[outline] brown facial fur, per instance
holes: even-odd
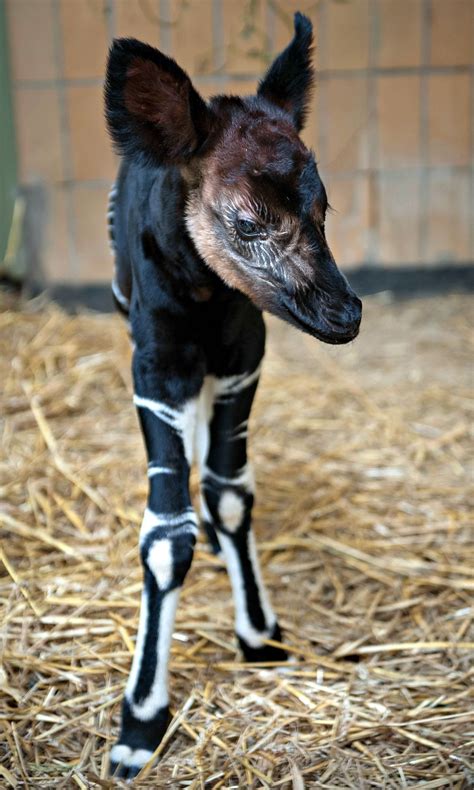
[[[314,251],[301,226],[302,202],[300,192],[300,173],[310,159],[310,155],[300,139],[294,127],[287,119],[274,114],[264,106],[250,109],[242,105],[242,100],[232,105],[232,99],[220,98],[213,105],[217,115],[229,103],[234,110],[227,117],[227,124],[219,141],[211,153],[201,160],[198,172],[194,169],[194,178],[188,175],[188,182],[193,181],[187,206],[186,219],[188,229],[201,256],[214,271],[229,285],[245,293],[263,309],[268,309],[274,298],[278,284],[272,276],[272,271],[262,272],[236,263],[235,257],[216,234],[216,215],[222,215],[228,205],[236,207],[241,215],[257,222],[261,219],[260,210],[266,212],[264,220],[277,226],[279,243],[288,261],[287,278],[292,280],[295,288],[308,286],[314,276]],[[309,207],[309,214],[320,224],[324,208],[315,197]]]
[[[186,224],[192,239],[201,257],[218,275],[226,284],[245,293],[252,299],[252,283],[243,276],[231,261],[226,258],[213,232],[212,200],[209,194],[209,186],[206,179],[201,193],[194,192],[188,201],[186,211]]]

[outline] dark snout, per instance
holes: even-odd
[[[317,287],[307,291],[293,296],[284,296],[282,300],[289,321],[299,328],[324,342],[331,344],[342,344],[350,342],[358,335],[362,314],[362,302],[352,290],[348,284],[344,283],[346,288],[331,292]]]
[[[324,294],[318,297],[320,316],[326,324],[331,330],[333,339],[328,342],[341,343],[348,342],[356,337],[359,331],[362,314],[362,302],[350,288],[348,291],[342,294],[328,296]]]

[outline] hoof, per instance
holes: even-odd
[[[111,749],[109,773],[117,778],[128,779],[133,779],[150,759],[164,736],[170,720],[169,707],[161,708],[152,719],[144,721],[133,716],[128,701],[124,699],[122,711],[122,725],[119,740]]]
[[[288,654],[286,650],[275,646],[265,645],[256,648],[249,645],[244,639],[237,635],[241,650],[247,662],[261,662],[288,661]],[[281,641],[283,635],[277,622],[269,638],[275,641]]]
[[[146,749],[133,749],[125,744],[121,743],[117,743],[111,750],[110,763],[110,774],[117,778],[128,779],[132,779],[136,777],[144,765],[148,762],[154,752]]]

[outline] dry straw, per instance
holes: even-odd
[[[468,508],[472,381],[468,299],[455,297],[401,304],[367,300],[364,332],[350,348],[332,350],[275,322],[252,424],[252,446],[259,493],[255,521],[266,576],[294,663],[285,671],[242,664],[234,641],[229,584],[220,564],[200,541],[178,614],[171,659],[173,723],[161,747],[158,768],[146,767],[137,783],[140,787],[233,788],[465,788],[472,782],[474,756],[473,655],[474,576],[472,514]],[[117,317],[82,314],[71,318],[53,307],[33,304],[0,312],[0,355],[2,435],[0,490],[2,648],[0,682],[0,787],[105,789],[116,784],[107,778],[107,754],[117,732],[120,700],[133,652],[141,582],[136,538],[146,494],[144,453],[131,401],[130,354],[125,330]]]

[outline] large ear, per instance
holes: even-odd
[[[189,160],[204,144],[209,135],[212,122],[212,113],[205,102],[194,88],[188,76],[173,60],[154,48],[134,39],[115,39],[109,53],[105,86],[105,111],[108,128],[119,154],[135,157],[156,164],[182,164]]]
[[[303,128],[307,110],[307,105],[310,100],[314,74],[311,62],[313,38],[311,21],[298,11],[294,17],[294,25],[295,33],[293,39],[283,52],[277,57],[260,83],[257,93],[271,102],[277,105],[291,114],[298,132]]]

